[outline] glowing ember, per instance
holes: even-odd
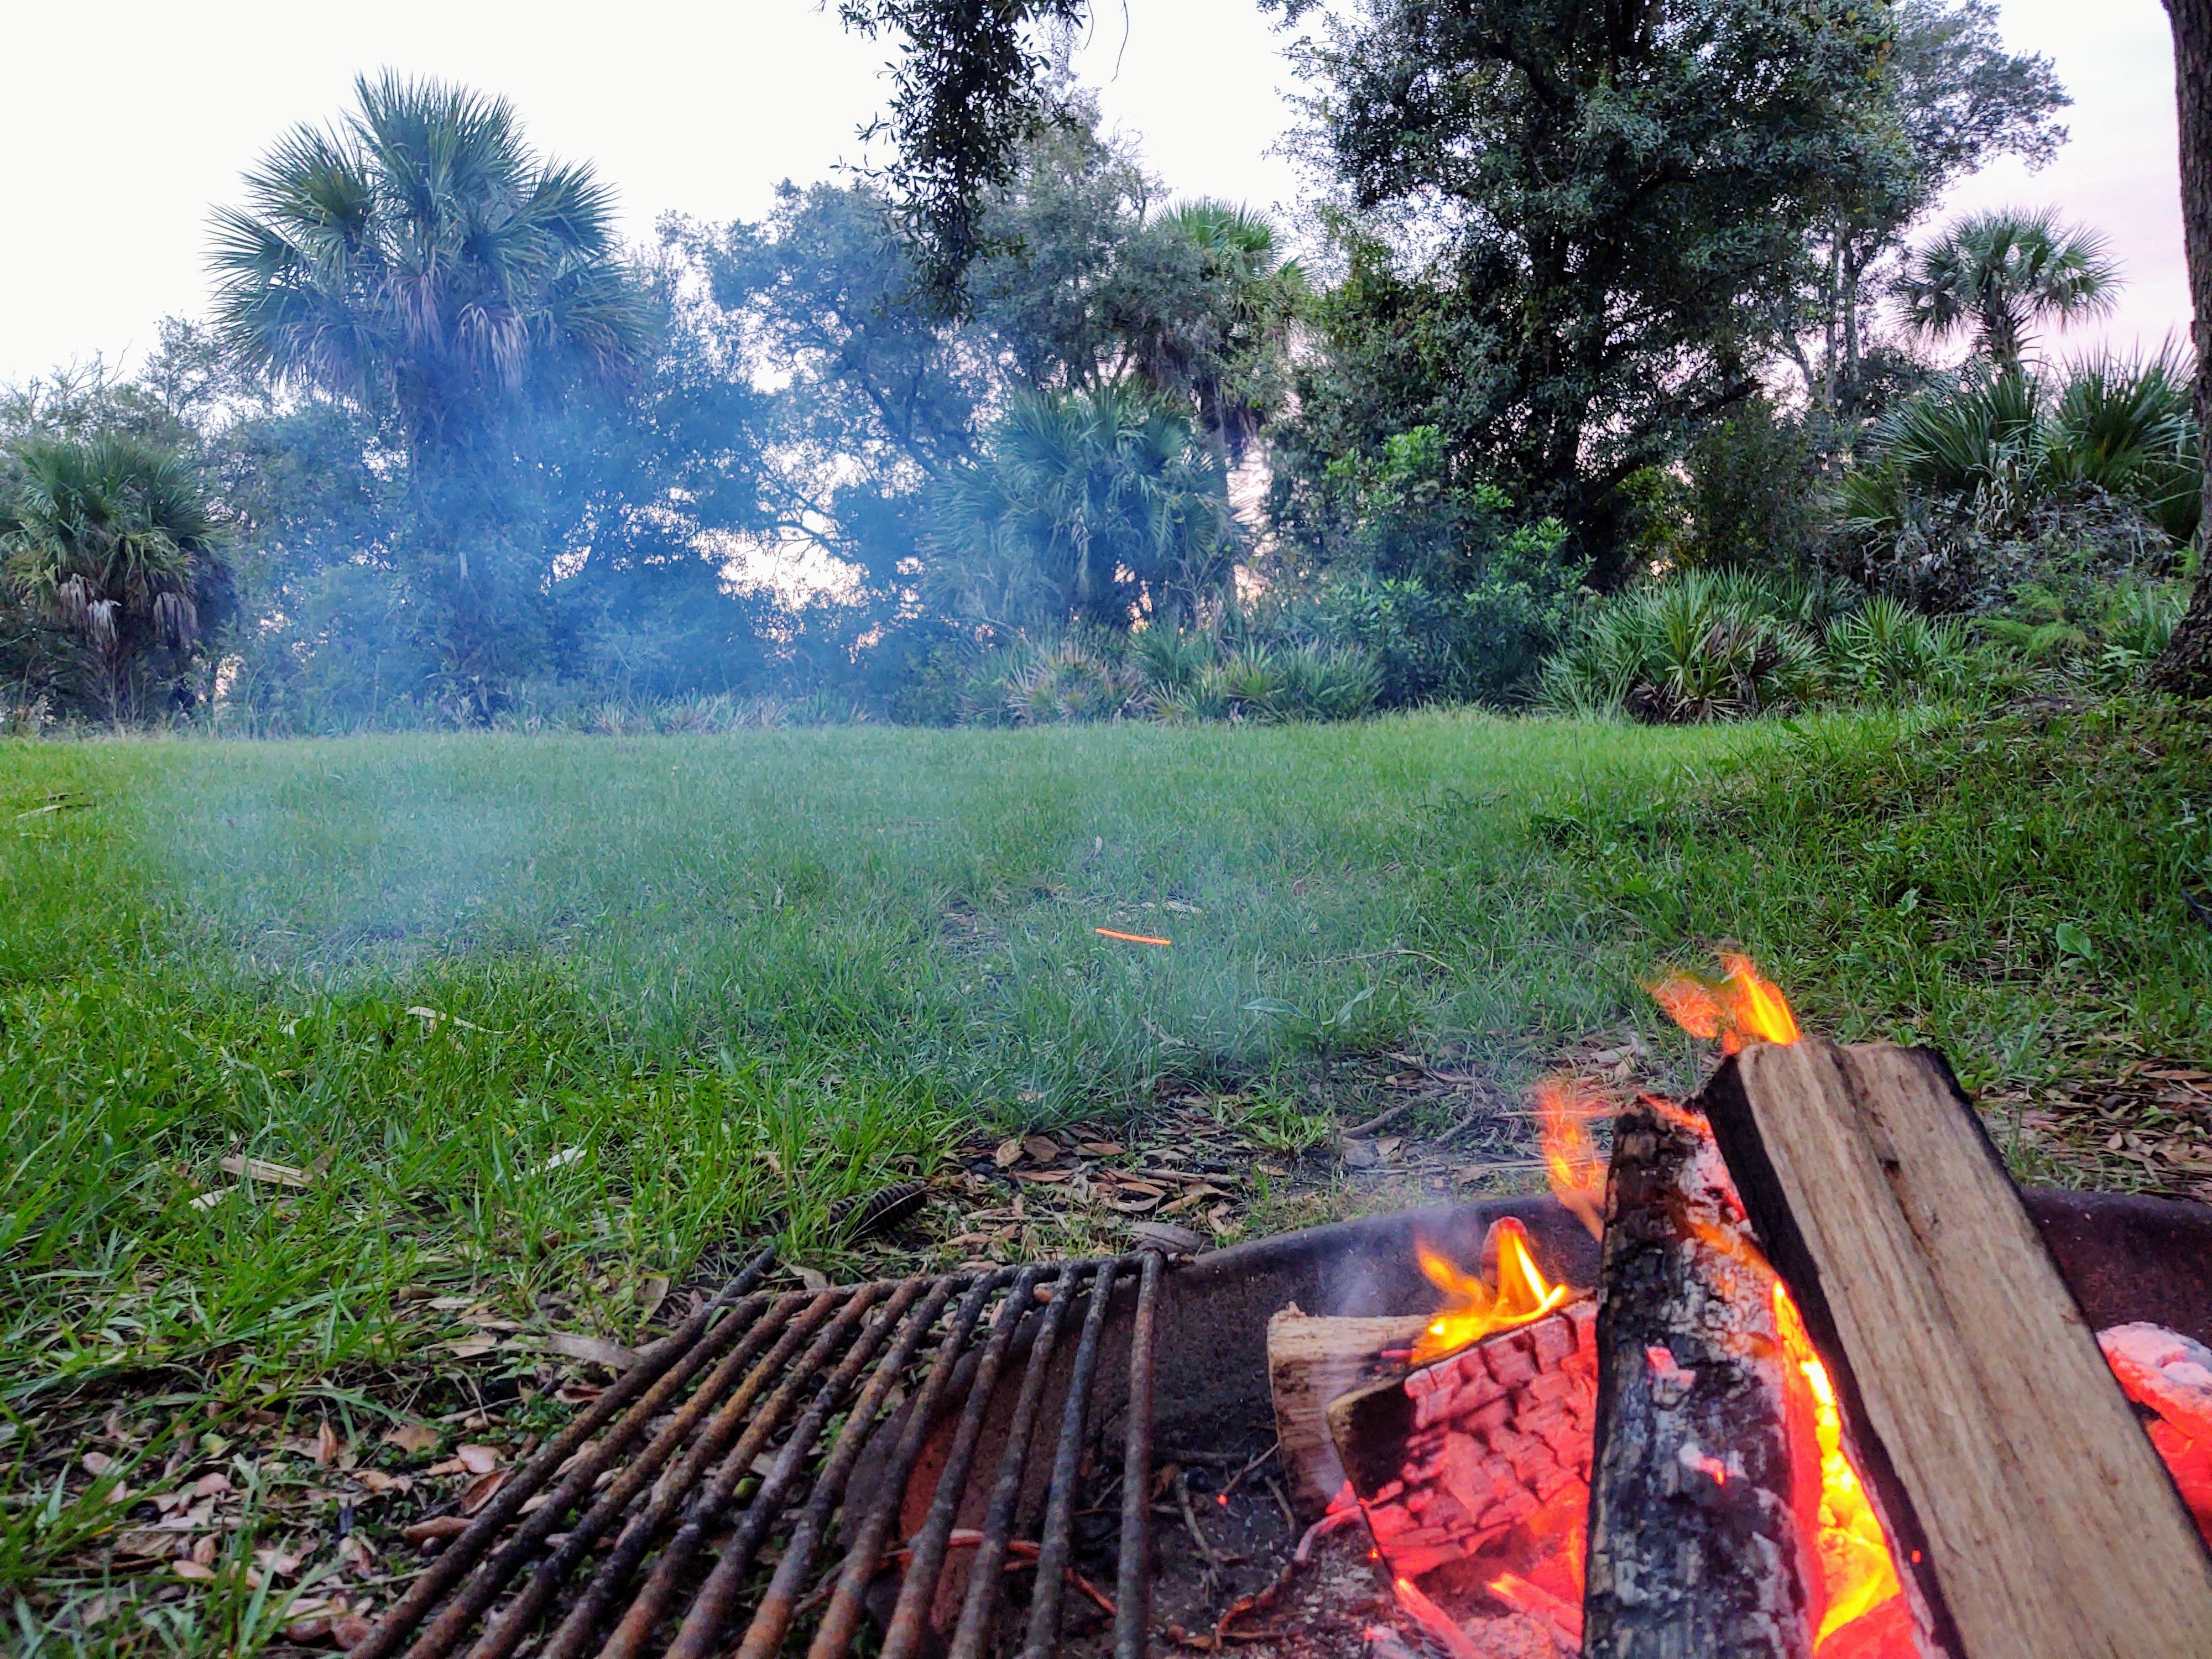
[[[1823,1577],[1822,1610],[1815,1644],[1901,1593],[1893,1559],[1864,1486],[1842,1448],[1842,1426],[1833,1388],[1787,1289],[1778,1278],[1772,1290],[1774,1314],[1790,1360],[1803,1376],[1812,1393],[1821,1462],[1821,1502],[1816,1542]]]
[[[1718,981],[1687,973],[1674,974],[1650,988],[1651,994],[1676,1023],[1694,1036],[1720,1039],[1725,1054],[1736,1054],[1749,1040],[1794,1044],[1801,1035],[1792,1012],[1780,988],[1759,975],[1747,956],[1723,951],[1721,958],[1726,975]]]
[[[1454,1262],[1419,1240],[1415,1249],[1423,1273],[1446,1297],[1446,1304],[1415,1342],[1411,1357],[1413,1365],[1422,1365],[1455,1352],[1496,1332],[1533,1322],[1558,1309],[1573,1295],[1570,1285],[1549,1284],[1533,1257],[1524,1226],[1508,1217],[1494,1224],[1490,1237],[1498,1254],[1496,1290],[1480,1278],[1462,1273]]]

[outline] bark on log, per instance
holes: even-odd
[[[1647,1103],[1624,1113],[1616,1124],[1608,1183],[1596,1334],[1599,1381],[1583,1627],[1586,1659],[1684,1659],[1705,1654],[1800,1659],[1811,1653],[1818,1569],[1810,1538],[1820,1493],[1817,1433],[1801,1397],[1788,1388],[1769,1273],[1753,1247],[1730,1182],[1708,1133],[1677,1109]]]
[[[1699,1098],[1767,1257],[1789,1285],[1831,1374],[1861,1468],[1882,1516],[1904,1583],[1934,1647],[1962,1658],[2202,1659],[2212,1626],[2212,1560],[2004,1172],[2001,1160],[1939,1054],[1880,1044],[1848,1048],[1810,1037],[1790,1046],[1756,1044],[1723,1065]]]

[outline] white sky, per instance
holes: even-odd
[[[641,0],[580,6],[570,0],[386,0],[364,7],[305,6],[274,0],[81,0],[9,9],[0,69],[0,380],[15,380],[97,353],[129,361],[149,344],[158,317],[203,309],[205,213],[238,196],[237,176],[290,124],[327,121],[348,103],[352,75],[386,67],[455,78],[513,99],[541,149],[592,161],[619,192],[634,235],[669,208],[714,220],[758,215],[779,179],[813,179],[861,154],[854,132],[878,108],[884,47],[850,37],[812,0]],[[2185,330],[2169,44],[2158,0],[2004,0],[2007,33],[2014,47],[2051,52],[2075,96],[2072,143],[2042,175],[1999,168],[1960,192],[1972,205],[2051,203],[2108,231],[2131,280],[2111,337],[2121,345]],[[1078,63],[1115,125],[1142,140],[1149,164],[1177,190],[1273,205],[1296,198],[1296,170],[1272,150],[1288,121],[1279,37],[1250,0],[1099,0],[1102,18]]]

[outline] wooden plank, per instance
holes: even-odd
[[[1978,1118],[1938,1054],[1881,1044],[1850,1048],[1811,1037],[1790,1046],[1756,1044],[1723,1064],[1699,1099],[1765,1251],[1790,1286],[1833,1377],[1860,1465],[1881,1512],[1924,1638],[1959,1659],[2203,1659],[2212,1649],[2212,1559],[2099,1351],[2094,1336],[2028,1218]]]
[[[1812,1653],[1819,1568],[1811,1531],[1820,1500],[1819,1448],[1809,1408],[1790,1388],[1773,1308],[1771,1273],[1757,1255],[1711,1137],[1679,1109],[1646,1102],[1617,1120],[1607,1188],[1596,1333],[1598,1389],[1583,1622],[1586,1659],[1659,1659],[1659,1656],[1730,1655],[1735,1659],[1805,1659]]]

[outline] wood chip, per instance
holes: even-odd
[[[227,1174],[263,1183],[280,1184],[297,1188],[311,1188],[315,1182],[316,1176],[307,1170],[258,1158],[233,1155],[220,1159],[219,1167]]]

